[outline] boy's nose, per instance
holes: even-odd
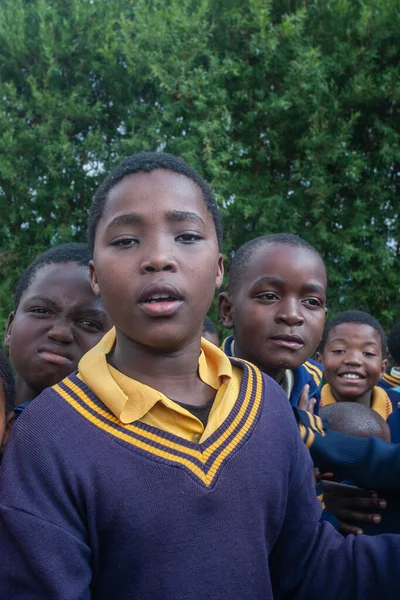
[[[171,271],[176,271],[176,263],[172,256],[168,252],[162,251],[154,251],[151,255],[144,258],[141,265],[141,269],[142,273],[150,272]]]
[[[56,320],[48,331],[48,337],[58,342],[65,343],[71,343],[74,338],[71,326],[64,320],[59,319]]]
[[[360,355],[358,353],[352,352],[348,352],[345,356],[345,363],[349,365],[351,365],[358,366],[362,364],[362,360]]]
[[[285,323],[292,327],[293,326],[298,326],[304,324],[304,318],[296,302],[288,302],[282,306],[276,316],[277,320]]]

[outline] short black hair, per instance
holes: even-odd
[[[96,230],[103,213],[109,192],[125,177],[136,173],[149,173],[158,169],[164,169],[184,176],[192,180],[200,189],[203,195],[204,201],[213,219],[216,231],[219,248],[221,249],[223,236],[222,235],[221,215],[214,195],[209,185],[206,181],[195,169],[191,167],[182,159],[170,154],[161,152],[142,152],[131,155],[127,158],[110,172],[100,185],[95,194],[89,215],[88,226],[88,243],[93,253]]]
[[[203,327],[203,331],[206,331],[213,334],[218,334],[216,326],[212,320],[209,316],[207,316],[204,318]]]
[[[286,245],[305,249],[317,255],[323,262],[321,257],[317,250],[310,244],[298,236],[293,234],[285,233],[279,233],[268,235],[260,236],[249,241],[243,245],[235,252],[230,268],[228,282],[227,286],[229,293],[234,293],[237,289],[240,282],[247,270],[254,253],[261,247],[277,244],[282,245]]]
[[[395,364],[394,366],[400,366],[400,322],[398,322],[391,330],[388,336],[387,341],[388,349],[391,356]]]
[[[5,400],[5,411],[6,415],[12,411],[14,407],[15,401],[15,386],[14,379],[10,363],[9,362],[1,350],[0,351],[0,384],[4,392]]]
[[[383,358],[386,358],[387,347],[386,336],[381,324],[371,315],[365,312],[356,310],[350,310],[338,314],[331,319],[325,326],[320,344],[318,350],[319,352],[323,353],[329,334],[334,328],[342,324],[346,323],[363,324],[371,326],[379,335],[381,339]]]
[[[375,410],[355,402],[338,402],[320,408],[320,415],[323,420],[327,421],[329,429],[348,435],[356,437],[366,437],[375,436],[384,439],[390,436],[390,431],[386,422]]]
[[[38,255],[29,265],[23,273],[17,285],[14,300],[14,310],[17,310],[19,304],[22,296],[32,282],[36,274],[42,267],[53,264],[73,262],[83,266],[87,266],[92,257],[89,247],[86,243],[66,243],[54,247]]]

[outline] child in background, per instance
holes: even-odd
[[[79,376],[72,375],[53,388],[44,391],[13,429],[0,473],[0,536],[2,547],[0,578],[3,597],[15,600],[30,598],[164,600],[210,598],[214,600],[270,600],[274,598],[364,600],[384,596],[386,600],[398,600],[398,591],[390,575],[400,569],[400,537],[394,536],[343,538],[328,524],[319,524],[321,509],[315,496],[311,462],[283,392],[275,382],[244,361],[229,359],[216,347],[201,342],[203,320],[223,276],[220,219],[215,200],[205,181],[182,161],[162,153],[145,153],[128,158],[107,177],[95,196],[89,220],[89,236],[94,249],[91,277],[94,291],[101,296],[116,327],[80,361]],[[212,398],[212,408],[204,422],[195,416],[195,407],[205,406]],[[21,460],[24,465],[23,477],[18,477]],[[179,406],[191,402],[192,410]]]
[[[4,342],[9,351],[11,362],[16,372],[16,404],[21,405],[32,400],[44,389],[55,384],[77,369],[78,363],[82,356],[99,341],[111,325],[101,299],[95,296],[90,285],[89,274],[89,263],[91,256],[88,245],[81,243],[67,243],[53,248],[37,256],[24,272],[17,286],[14,303],[14,310],[9,316]]]
[[[326,292],[327,280],[325,266],[318,252],[304,240],[294,235],[283,233],[259,237],[246,243],[235,253],[230,269],[227,291],[219,295],[219,313],[225,327],[234,330],[234,335],[224,340],[223,349],[228,356],[243,358],[258,366],[262,371],[272,377],[282,387],[292,406],[298,406],[303,392],[316,401],[315,411],[318,412],[322,374],[321,365],[311,359],[321,337],[326,317]]]
[[[400,386],[400,321],[391,330],[387,339],[387,343],[389,355],[389,361],[392,365],[385,373],[378,383],[378,385],[387,391],[394,389]],[[400,395],[397,400],[400,401]]]
[[[387,394],[382,388],[377,386],[387,366],[386,353],[386,339],[383,329],[377,320],[367,313],[360,311],[348,311],[338,314],[326,324],[319,349],[318,356],[324,367],[324,377],[328,383],[322,388],[321,407],[337,402],[355,402],[371,408],[380,414],[383,419],[387,420],[392,411],[392,404]]]
[[[14,380],[10,364],[2,352],[0,350],[0,462],[8,435],[10,426],[9,427],[10,419],[14,407],[15,391]]]
[[[203,323],[203,337],[210,342],[217,346],[219,346],[219,339],[217,329],[214,323],[211,319],[210,317],[206,316]]]
[[[230,269],[227,292],[220,294],[219,301],[220,315],[225,327],[234,329],[234,335],[225,340],[223,348],[228,355],[245,359],[255,364],[279,383],[293,407],[302,407],[312,403],[312,410],[318,411],[322,373],[320,364],[307,358],[314,353],[322,336],[326,315],[325,305],[327,278],[324,264],[320,256],[314,248],[297,236],[283,233],[259,237],[247,243],[236,252]],[[360,501],[373,512],[362,516],[361,523],[369,522],[377,516],[376,509],[381,499],[370,498],[370,492],[366,491]],[[360,527],[357,503],[352,500],[354,511],[354,522],[351,518],[341,525],[349,532],[358,532]],[[329,446],[331,435],[322,442]],[[308,448],[313,435],[306,442]],[[300,430],[302,434],[306,431],[301,425]]]

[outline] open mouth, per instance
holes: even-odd
[[[179,299],[169,294],[153,294],[153,295],[149,297],[144,300],[144,303],[148,304],[152,303],[173,302],[178,300]]]
[[[157,317],[165,317],[172,316],[177,312],[184,301],[183,296],[175,286],[164,284],[151,284],[153,285],[146,286],[139,297],[139,305],[148,316]]]
[[[358,373],[353,373],[349,372],[351,373],[343,373],[338,375],[340,378],[352,381],[357,381],[365,379],[365,376]]]

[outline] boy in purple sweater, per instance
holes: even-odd
[[[223,276],[220,218],[215,200],[206,182],[181,160],[161,153],[145,153],[129,157],[106,178],[95,196],[89,222],[89,239],[95,250],[90,274],[94,291],[101,296],[116,327],[80,361],[79,372],[41,394],[16,423],[6,449],[0,476],[0,536],[2,547],[0,598],[76,600],[99,599],[166,600],[210,598],[214,600],[270,600],[274,598],[364,600],[382,596],[389,600],[399,598],[391,577],[400,567],[400,539],[396,536],[343,538],[328,524],[318,524],[321,511],[312,480],[312,464],[281,388],[255,367],[238,359],[232,359],[201,338],[204,317]]]

